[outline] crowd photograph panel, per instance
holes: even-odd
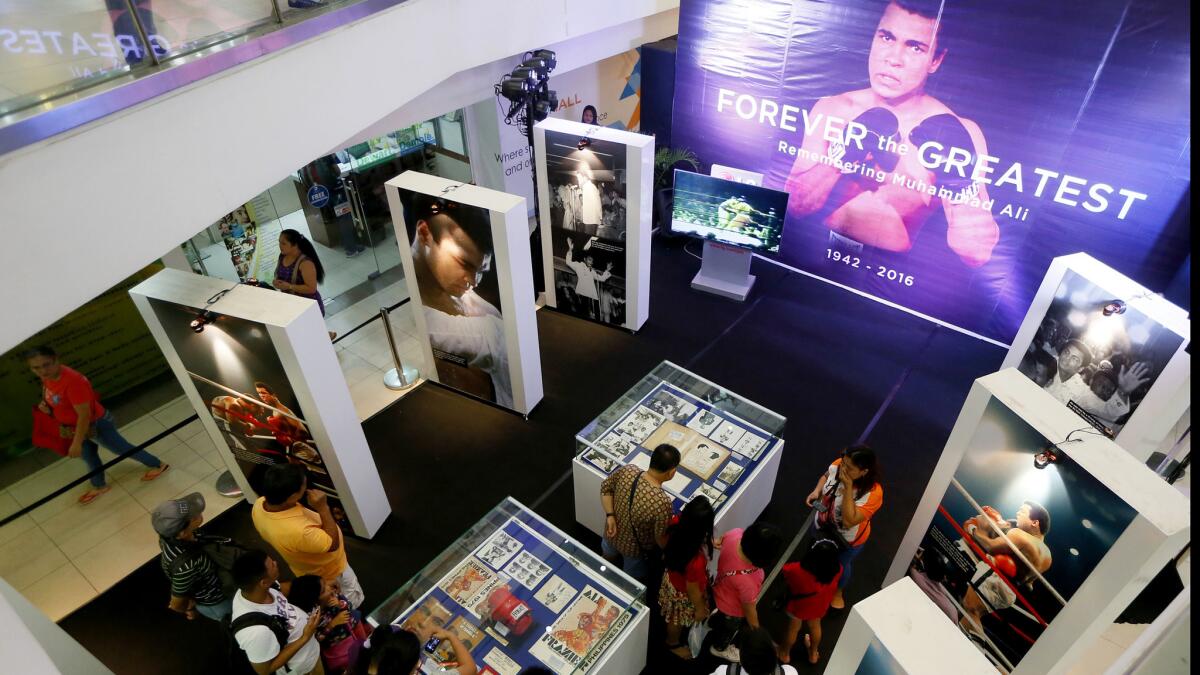
[[[1089,416],[1117,436],[1184,341],[1182,337],[1075,272],[1067,270],[1025,354],[1018,365],[1018,370],[1064,404]]]

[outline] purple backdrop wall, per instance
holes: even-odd
[[[1190,187],[1190,54],[1187,4],[1165,0],[1015,1],[862,0],[682,0],[673,121],[673,145],[692,148],[704,161],[765,173],[765,185],[792,193],[779,260],[991,338],[1010,342],[1052,257],[1083,250],[1154,288],[1167,286],[1188,249],[1187,219],[1176,216]]]

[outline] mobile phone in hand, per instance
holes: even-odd
[[[431,654],[435,652],[435,651],[442,641],[442,639],[437,637],[431,637],[424,645],[423,650],[427,653]]]
[[[826,512],[828,510],[826,506],[820,501],[813,502],[813,507],[817,512],[822,513]]]

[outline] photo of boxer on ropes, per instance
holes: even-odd
[[[927,219],[940,207],[946,217],[946,244],[968,268],[978,267],[989,261],[1000,236],[985,184],[972,178],[977,158],[989,153],[982,129],[924,91],[928,81],[952,55],[945,43],[942,4],[939,0],[893,0],[886,4],[872,39],[867,64],[870,87],[819,98],[809,117],[848,120],[838,142],[819,132],[806,133],[784,187],[792,195],[788,212],[794,217],[815,217],[829,229],[830,247],[846,253],[860,253],[865,246],[892,252],[909,252]]]
[[[1183,338],[1136,310],[1125,306],[1117,313],[1112,295],[1074,272],[1067,271],[1018,369],[1062,403],[1074,403],[1116,436],[1140,404],[1171,358],[1183,343]]]
[[[1038,466],[1033,459],[1052,444],[1002,404],[992,400],[907,573],[1001,672],[1011,672],[1055,619],[1131,521],[1136,513],[1061,451],[1054,452],[1054,461]]]

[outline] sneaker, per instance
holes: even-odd
[[[729,645],[723,650],[718,650],[714,644],[709,650],[712,655],[723,660],[728,661],[732,663],[736,663],[740,662],[740,653],[737,647],[733,645]]]
[[[325,3],[317,0],[288,0],[288,7],[296,9],[304,9],[315,8],[323,6]]]

